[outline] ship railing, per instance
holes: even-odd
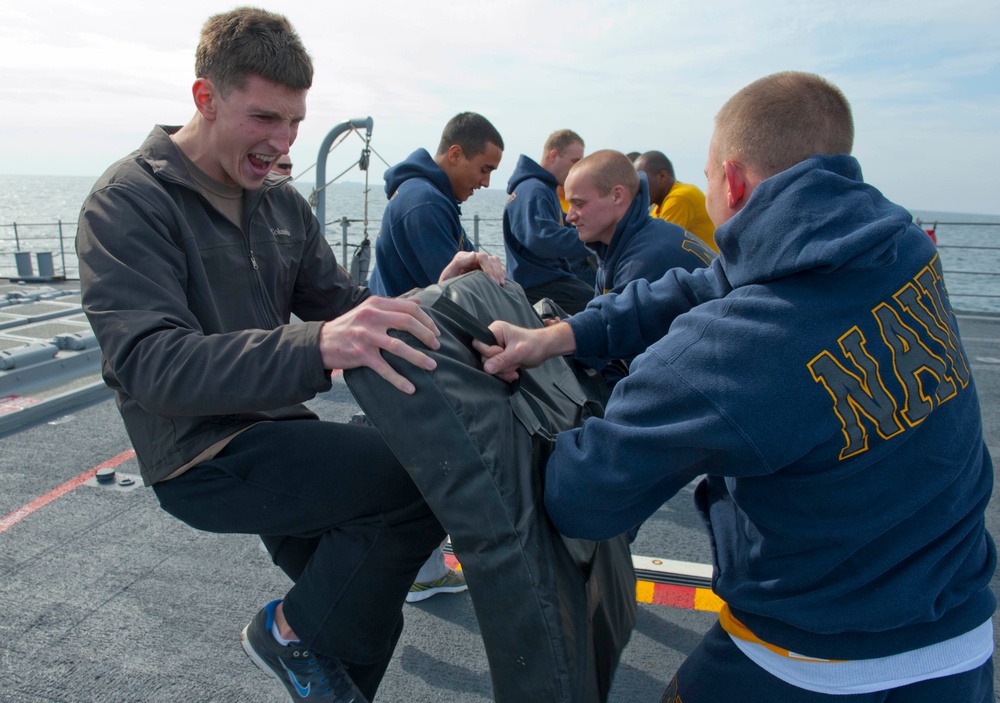
[[[0,223],[0,278],[29,281],[77,280],[79,276],[79,266],[75,251],[75,239],[76,225],[59,220],[53,223]],[[362,224],[365,220],[342,217],[327,222],[325,236],[335,251],[339,248],[340,262],[350,261],[350,256],[360,244],[351,244],[351,225]],[[480,249],[480,230],[483,223],[499,223],[501,218],[487,218],[475,215],[469,218],[463,218],[463,226],[471,230],[474,244]],[[369,227],[377,231],[381,220],[368,220]],[[502,251],[492,251],[488,253],[503,255]]]
[[[935,242],[941,255],[942,268],[952,306],[956,311],[1000,313],[1000,222],[980,222],[941,220],[923,220],[917,217],[914,222],[922,227]],[[970,236],[974,229],[977,236]]]
[[[978,312],[1000,312],[1000,222],[980,222],[933,220],[916,221],[934,238],[941,253],[943,269],[952,303],[956,310]],[[59,220],[47,223],[0,223],[0,277],[16,281],[41,282],[79,279],[79,268],[74,245],[76,225]],[[348,262],[358,244],[351,244],[352,226],[364,221],[342,217],[328,221],[325,229],[328,242],[339,253],[342,262]],[[481,228],[486,222],[495,229],[500,219],[476,216],[463,218],[464,225],[471,234],[476,246],[504,258],[503,245],[496,242],[487,247],[481,241]],[[972,226],[991,233],[983,241],[970,242],[965,235]],[[380,220],[369,220],[367,226],[377,231]]]
[[[74,246],[75,226],[59,220],[54,223],[20,223],[0,224],[0,277],[8,277],[12,280],[37,281],[47,281],[64,280],[69,277],[68,272],[71,268],[78,276]]]
[[[338,242],[340,247],[340,263],[350,261],[353,253],[361,244],[352,244],[350,240],[351,236],[350,225],[359,224],[366,224],[366,220],[343,217],[326,223],[325,234],[327,241],[336,249]],[[481,228],[484,223],[501,223],[503,218],[485,218],[477,214],[469,218],[462,218],[463,226],[468,231],[471,224],[473,242],[477,250],[481,249],[487,253],[497,255],[504,258],[501,244],[501,251],[495,251],[493,247],[487,247],[481,241]],[[368,226],[377,230],[380,225],[381,220],[376,219],[367,221]],[[331,230],[331,228],[339,228],[339,234]]]

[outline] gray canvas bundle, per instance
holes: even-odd
[[[510,280],[502,288],[477,271],[415,293],[441,331],[441,349],[430,353],[439,364],[434,372],[424,372],[393,356],[385,355],[391,365],[415,384],[416,394],[401,394],[369,368],[346,371],[345,380],[361,406],[416,483],[448,533],[466,577],[488,657],[495,700],[501,703],[586,703],[606,701],[614,671],[636,620],[635,578],[625,537],[598,543],[562,537],[551,524],[542,505],[543,468],[557,432],[579,425],[588,414],[603,412],[600,404],[589,398],[571,366],[562,358],[552,359],[539,368],[523,371],[519,381],[512,385],[482,372],[479,355],[471,347],[472,337],[491,338],[487,325],[497,318],[530,328],[543,325],[517,285]],[[399,334],[406,342],[420,346],[410,335]]]

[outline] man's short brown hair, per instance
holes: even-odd
[[[633,164],[624,153],[613,150],[599,150],[583,158],[572,167],[571,172],[585,169],[600,196],[607,196],[616,185],[622,185],[632,198],[639,192],[640,183],[639,176]]]
[[[837,87],[815,74],[788,71],[767,76],[746,86],[727,101],[716,117],[715,142],[719,158],[741,162],[762,178],[770,177],[816,154],[850,153],[853,146],[854,130],[851,109],[847,99]]]
[[[567,129],[562,129],[554,132],[548,137],[544,145],[543,154],[547,154],[554,149],[561,156],[567,148],[577,143],[584,147],[584,141],[578,134],[571,130]]]
[[[249,76],[257,76],[277,84],[296,90],[308,90],[311,86],[313,75],[312,61],[298,35],[284,16],[253,7],[241,7],[231,11],[211,16],[202,28],[201,37],[197,48],[195,69],[197,77],[210,79],[222,97],[226,98],[233,89],[243,89]]]

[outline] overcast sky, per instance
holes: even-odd
[[[995,0],[950,0],[945,11],[940,0],[771,0],[753,3],[725,0],[587,1],[507,0],[448,2],[265,0],[257,4],[286,14],[300,33],[317,66],[306,119],[291,153],[298,171],[315,162],[319,145],[332,126],[348,117],[374,117],[373,146],[391,165],[419,146],[434,150],[444,123],[459,110],[481,111],[499,128],[508,148],[491,188],[503,189],[520,152],[538,160],[545,136],[567,126],[583,135],[588,149],[663,150],[674,162],[678,179],[704,187],[703,168],[715,113],[732,93],[762,75],[789,69],[817,72],[840,86],[852,103],[856,125],[855,151],[867,179],[893,200],[912,209],[1000,215],[996,165],[1000,155],[1000,3]],[[0,5],[0,131],[6,162],[0,173],[93,176],[139,145],[154,123],[182,124],[192,116],[193,55],[201,25],[209,15],[236,7],[234,2],[175,0],[165,3],[58,0],[7,0]],[[332,155],[327,171],[336,174],[356,158],[360,141]],[[384,164],[375,158],[371,175],[380,184]]]

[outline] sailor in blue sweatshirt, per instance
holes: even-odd
[[[459,252],[476,250],[462,227],[460,205],[470,197],[477,188],[489,186],[491,174],[498,166],[502,157],[503,141],[496,129],[483,117],[475,113],[459,113],[446,126],[436,154],[433,158],[425,149],[417,149],[405,160],[385,171],[385,191],[389,201],[383,214],[381,228],[375,249],[375,263],[368,285],[377,296],[396,296],[416,288],[422,288],[437,282],[442,272]]]
[[[854,128],[849,105],[839,90],[816,75],[788,72],[762,78],[737,93],[718,114],[706,167],[708,204],[721,254],[708,268],[689,273],[675,268],[656,282],[635,281],[617,295],[605,295],[568,321],[534,332],[495,322],[492,327],[503,347],[483,348],[486,370],[512,380],[517,368],[559,354],[620,358],[645,348],[607,404],[605,417],[559,435],[546,469],[545,504],[555,525],[566,535],[604,540],[644,520],[690,481],[705,474],[694,496],[710,532],[714,563],[713,589],[725,602],[719,620],[681,667],[662,699],[670,703],[844,700],[883,701],[889,689],[894,702],[952,701],[993,703],[991,615],[997,602],[989,587],[997,552],[983,521],[993,482],[991,458],[984,443],[978,397],[933,244],[907,213],[864,182],[851,150]]]
[[[675,266],[690,271],[707,266],[716,255],[697,238],[676,225],[650,215],[648,183],[644,175],[640,175],[625,155],[614,150],[602,150],[589,155],[572,167],[566,181],[567,200],[571,204],[566,220],[576,227],[580,239],[595,254],[598,265],[595,286],[596,293],[620,292],[627,283],[637,279],[656,280]]]
[[[445,126],[436,154],[433,159],[425,149],[418,149],[405,160],[385,171],[385,191],[390,200],[383,214],[380,234],[376,242],[376,260],[368,285],[375,295],[394,297],[456,275],[478,268],[502,285],[503,267],[498,257],[481,254],[463,256],[463,252],[474,252],[475,248],[466,236],[460,220],[460,204],[469,198],[477,188],[489,186],[491,174],[499,165],[504,145],[501,135],[486,118],[476,113],[464,112],[453,117]],[[407,596],[407,602],[417,602],[438,594],[464,592],[467,588],[464,575],[446,566],[442,544],[421,567]]]
[[[594,280],[592,269],[587,263],[592,255],[580,240],[575,229],[567,225],[557,191],[558,185],[563,185],[571,167],[583,157],[584,145],[582,138],[570,130],[558,130],[547,138],[540,164],[522,154],[508,183],[507,191],[510,195],[503,213],[503,228],[508,276],[523,287],[529,302],[534,303],[547,296],[570,314],[581,311],[593,297]],[[585,271],[592,272],[583,280]]]
[[[595,289],[597,295],[620,291],[630,282],[637,279],[656,280],[672,268],[679,267],[689,271],[706,266],[715,258],[715,253],[700,240],[677,225],[649,215],[648,183],[644,174],[640,175],[625,154],[612,150],[601,150],[586,157],[572,167],[566,180],[566,192],[570,207],[566,219],[576,227],[580,238],[595,255],[597,262]],[[626,374],[634,355],[611,364],[595,359],[582,360],[584,364],[599,370],[610,389]]]

